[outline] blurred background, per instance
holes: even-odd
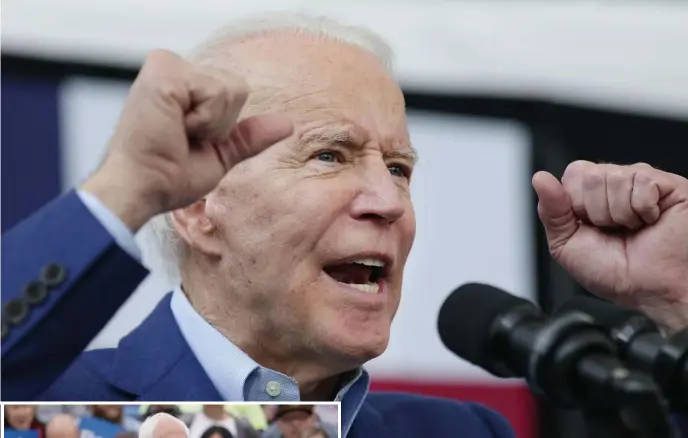
[[[165,412],[183,421],[190,430],[189,438],[338,438],[338,405],[334,403],[313,405],[259,404],[233,403],[232,404],[134,405],[107,404],[75,405],[21,405],[7,404],[3,406],[3,436],[10,438],[54,438],[68,438],[69,435],[56,434],[59,430],[50,427],[50,423],[58,414],[68,414],[76,420],[81,438],[137,438],[142,422],[155,413]]]
[[[412,190],[418,218],[418,236],[407,267],[403,298],[387,353],[369,364],[374,389],[411,391],[484,403],[506,415],[520,438],[583,437],[579,413],[555,409],[535,399],[521,382],[498,380],[447,353],[436,334],[436,315],[443,300],[456,286],[469,281],[488,282],[538,303],[547,311],[580,290],[549,258],[537,218],[530,178],[535,170],[546,169],[560,176],[568,163],[578,159],[626,164],[641,161],[678,174],[688,175],[688,1],[471,1],[371,0],[347,2],[194,0],[126,0],[90,2],[83,0],[6,0],[2,12],[2,230],[6,230],[49,200],[83,180],[100,161],[131,83],[147,51],[163,47],[183,54],[219,25],[245,15],[274,9],[322,14],[347,23],[369,26],[388,40],[397,53],[397,75],[406,93],[411,137],[421,156]],[[142,320],[170,287],[155,273],[143,284],[90,347],[112,346]],[[155,269],[155,258],[147,257],[147,263]]]

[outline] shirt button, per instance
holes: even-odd
[[[276,381],[269,381],[266,386],[266,390],[267,394],[271,397],[276,397],[280,395],[281,391],[280,383]]]

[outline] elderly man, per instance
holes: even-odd
[[[157,413],[147,418],[142,424],[138,432],[138,438],[189,438],[190,435],[188,427],[179,419],[166,413]]]
[[[212,38],[189,61],[160,50],[149,55],[132,89],[103,164],[82,186],[51,203],[3,237],[3,301],[5,308],[2,349],[4,396],[13,399],[74,400],[166,400],[341,401],[344,437],[431,436],[508,437],[512,433],[502,417],[478,405],[410,395],[368,394],[369,378],[362,365],[384,352],[400,297],[404,266],[415,236],[415,219],[409,191],[415,159],[407,131],[403,94],[389,72],[390,55],[384,43],[364,30],[299,17],[242,23]],[[589,290],[644,310],[673,330],[688,325],[688,180],[644,165],[619,166],[577,162],[569,167],[561,183],[548,173],[538,173],[532,180],[540,199],[539,211],[554,257]],[[79,354],[145,276],[131,235],[154,217],[165,212],[161,236],[177,259],[181,284],[116,348]]]
[[[69,414],[58,414],[51,419],[46,426],[45,434],[46,438],[79,438],[80,433],[77,421],[75,417]]]

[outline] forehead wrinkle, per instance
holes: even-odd
[[[219,47],[197,56],[193,61],[199,64],[228,70],[243,77],[252,89],[261,94],[278,94],[285,97],[284,105],[289,105],[311,95],[321,92],[327,94],[328,89],[341,81],[341,75],[361,67],[361,63],[378,60],[364,49],[334,40],[311,38],[305,35],[270,33],[255,35],[249,38],[227,41]],[[384,69],[368,68],[360,79],[365,84],[382,75],[386,77],[388,73]],[[356,96],[358,91],[355,86],[349,93]],[[290,38],[282,40],[286,36]]]
[[[296,114],[304,114],[315,111],[333,109],[333,103],[329,102],[325,102],[317,98],[320,96],[326,96],[329,90],[325,87],[308,90],[292,88],[289,93],[285,88],[279,91],[271,98],[272,107]]]
[[[300,139],[303,143],[308,144],[320,142],[331,143],[340,143],[354,145],[358,147],[362,146],[361,136],[356,134],[355,130],[348,128],[341,128],[337,129],[321,129],[313,131],[304,132],[300,137]]]
[[[360,146],[377,136],[368,130],[375,127],[362,128],[358,123],[342,117],[341,109],[345,111],[353,106],[352,97],[367,108],[373,105],[390,117],[395,117],[399,111],[404,112],[403,95],[399,97],[400,103],[389,100],[380,101],[374,100],[383,91],[377,88],[369,89],[368,85],[381,75],[387,76],[387,72],[367,69],[354,80],[349,89],[340,87],[339,73],[361,67],[359,61],[368,57],[365,51],[336,42],[289,38],[290,44],[280,44],[275,54],[275,34],[239,41],[231,41],[221,53],[225,56],[213,59],[222,66],[243,76],[251,89],[243,117],[270,111],[283,111],[292,117],[295,125],[310,124],[311,114],[316,113],[318,118],[324,118],[345,126],[301,136],[301,141],[316,141],[335,143],[348,143],[352,146]],[[387,139],[377,138],[385,157],[404,159],[416,163],[418,154],[409,143],[409,139],[391,138]],[[301,58],[321,44],[331,46],[317,52],[318,58]],[[286,53],[296,50],[298,60],[290,59],[282,60]],[[370,103],[365,93],[361,95],[363,88],[374,98]],[[332,69],[333,64],[341,64],[340,68]],[[316,63],[318,59],[326,65]]]

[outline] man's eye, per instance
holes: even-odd
[[[334,152],[330,151],[322,151],[324,152],[320,152],[313,157],[317,159],[317,160],[327,162],[337,162],[339,158]]]
[[[409,173],[407,169],[403,166],[399,165],[389,165],[388,168],[390,172],[393,176],[402,177],[408,177]]]

